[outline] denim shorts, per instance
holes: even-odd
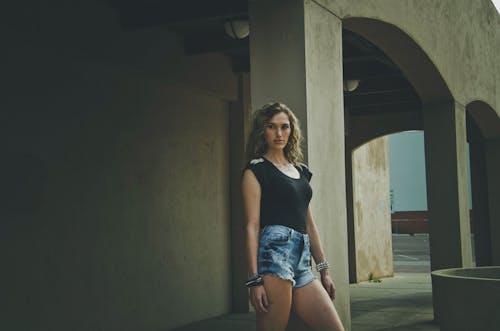
[[[307,234],[300,233],[291,228],[280,225],[268,225],[261,229],[260,234],[258,256],[258,273],[261,275],[275,275],[282,279],[291,281],[294,288],[302,287],[316,279],[311,269],[311,258],[309,238]]]

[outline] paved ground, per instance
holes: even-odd
[[[394,234],[393,239],[394,265],[395,277],[382,279],[382,283],[370,283],[366,282],[350,285],[351,303],[351,331],[373,331],[377,330],[410,331],[416,330],[425,331],[438,331],[439,327],[433,323],[431,282],[430,277],[430,268],[428,235],[420,234],[412,236],[408,235]],[[232,314],[195,323],[175,330],[176,331],[255,331],[255,316],[251,313],[246,314]]]
[[[353,331],[392,330],[415,330],[438,331],[439,327],[433,323],[432,294],[430,273],[398,273],[392,278],[382,279],[382,283],[371,283],[365,282],[351,285],[350,289],[351,299],[351,325]]]
[[[370,283],[366,282],[350,285],[351,303],[351,322],[353,331],[395,330],[439,330],[438,326],[433,322],[432,293],[430,272],[429,240],[427,234],[408,235],[404,234],[393,234],[393,256],[395,277],[389,278],[384,278],[381,283]]]
[[[418,273],[422,272],[426,273],[430,273],[430,254],[428,234],[417,234],[413,235],[401,234],[393,234],[392,238],[393,242],[393,250],[394,272],[399,273],[409,272],[412,273]]]

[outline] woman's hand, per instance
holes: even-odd
[[[268,312],[267,307],[268,309],[268,304],[267,295],[264,286],[260,285],[261,286],[254,286],[250,288],[250,300],[256,311],[260,313],[264,313]]]
[[[336,295],[336,289],[333,281],[329,275],[330,274],[321,274],[321,282],[323,286],[332,300],[334,300]]]

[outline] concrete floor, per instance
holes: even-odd
[[[381,283],[372,283],[366,282],[350,285],[351,303],[351,325],[353,331],[392,330],[439,330],[438,326],[433,321],[432,294],[430,271],[430,255],[428,234],[417,234],[413,235],[401,234],[393,234],[393,259],[395,276],[391,278],[384,278]]]
[[[428,234],[417,234],[413,235],[401,234],[392,234],[393,248],[393,264],[395,273],[404,273],[408,272],[413,273],[430,273],[430,257],[429,238]]]
[[[384,278],[381,283],[372,283],[366,282],[350,285],[351,303],[351,331],[402,330],[438,331],[439,327],[433,321],[432,298],[428,235],[418,234],[413,236],[397,234],[393,236],[393,247],[395,276],[391,278]],[[255,331],[255,316],[252,312],[247,314],[233,314],[194,323],[174,330],[179,331]]]
[[[431,278],[429,273],[398,273],[392,278],[384,278],[381,283],[370,283],[366,282],[350,285],[351,303],[351,325],[353,331],[392,330],[419,330],[438,331],[439,328],[433,321]]]

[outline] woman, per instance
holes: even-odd
[[[313,220],[309,204],[312,194],[309,182],[312,175],[307,166],[301,164],[302,154],[300,146],[301,136],[296,117],[286,105],[279,103],[267,105],[255,112],[253,124],[247,147],[248,164],[243,174],[242,189],[246,215],[246,243],[249,278],[245,284],[250,290],[250,300],[257,313],[257,329],[261,331],[269,330],[276,331],[285,329],[292,309],[307,324],[315,330],[344,330],[332,301],[335,297],[335,286],[328,273],[329,264],[325,259],[318,232]],[[316,279],[311,270],[311,251],[321,278],[321,283]]]

